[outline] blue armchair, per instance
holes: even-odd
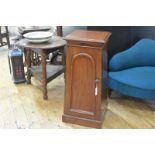
[[[142,39],[130,48],[113,56],[110,61],[109,65],[108,86],[111,89],[115,91],[126,95],[143,99],[155,100],[155,41],[150,39]]]

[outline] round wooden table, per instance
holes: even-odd
[[[60,37],[54,37],[51,41],[44,43],[31,43],[27,40],[26,39],[22,39],[17,42],[16,41],[16,46],[18,46],[20,48],[24,48],[25,50],[24,49],[26,56],[27,74],[27,83],[31,84],[31,77],[32,75],[42,82],[43,90],[43,99],[48,99],[47,90],[47,83],[55,78],[64,72],[64,63],[61,64],[63,65],[47,65],[47,60],[46,62],[47,56],[48,54],[57,50],[61,51],[64,55],[64,46],[66,45],[66,41],[64,40]],[[41,56],[41,65],[37,66],[33,66],[32,63],[31,57],[32,53],[32,50]]]

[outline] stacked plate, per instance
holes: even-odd
[[[25,39],[26,38],[29,42],[34,43],[39,43],[48,42],[52,37],[53,33],[49,32],[39,31],[35,32],[30,32],[23,35]]]

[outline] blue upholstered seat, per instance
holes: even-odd
[[[130,48],[127,50],[114,55],[110,61],[109,68],[110,68],[108,84],[109,88],[110,88],[123,94],[127,95],[144,99],[149,99],[154,100],[155,98],[155,41],[154,41],[150,39],[142,39]]]

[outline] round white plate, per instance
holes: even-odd
[[[33,40],[34,39],[35,40],[46,39],[52,37],[53,33],[49,32],[42,31],[39,31],[35,32],[30,32],[23,35],[25,38]]]
[[[27,39],[29,42],[34,43],[40,43],[49,42],[47,41],[51,40],[51,36],[50,38],[40,39],[34,39],[30,40],[32,39]]]

